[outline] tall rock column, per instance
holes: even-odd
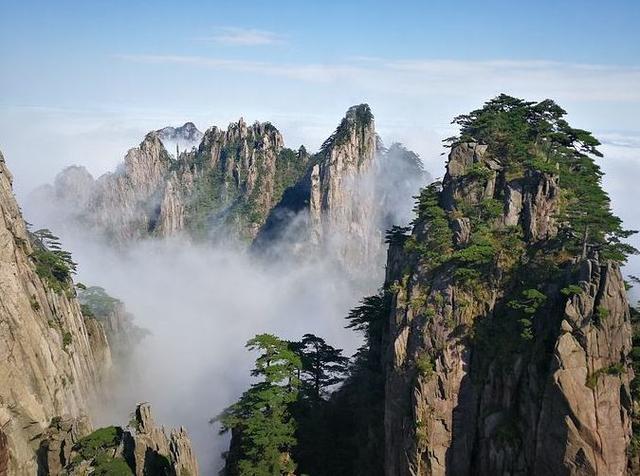
[[[571,226],[561,212],[568,196],[556,166],[517,168],[508,159],[495,157],[484,144],[462,143],[453,146],[441,188],[434,185],[423,192],[419,201],[419,215],[411,236],[400,237],[389,251],[386,289],[392,294],[392,308],[388,321],[385,404],[385,471],[388,476],[475,475],[626,475],[628,449],[631,438],[631,328],[629,306],[619,264],[600,255],[601,245],[586,245],[586,258],[567,237]]]

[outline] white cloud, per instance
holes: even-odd
[[[353,58],[347,63],[304,63],[300,64],[221,59],[201,56],[165,55],[118,55],[120,59],[136,63],[157,64],[169,64],[282,77],[299,81],[339,83],[343,85],[356,85],[364,91],[391,93],[400,96],[414,96],[420,98],[445,95],[486,97],[502,92],[533,98],[560,98],[579,101],[640,101],[640,68],[629,66],[612,66],[593,64],[579,64],[548,61],[515,61],[501,60],[479,61],[441,60],[402,60],[398,61],[372,58]]]
[[[235,46],[258,46],[280,44],[286,42],[283,36],[274,32],[264,30],[233,27],[225,27],[219,28],[217,33],[211,37],[204,39],[220,44]]]

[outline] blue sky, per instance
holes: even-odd
[[[15,176],[19,198],[41,182],[49,181],[65,165],[81,163],[96,175],[113,168],[146,131],[191,120],[202,129],[238,119],[271,121],[283,132],[288,146],[306,145],[314,149],[328,136],[350,104],[371,103],[380,133],[387,143],[398,139],[419,152],[434,176],[442,175],[441,139],[451,133],[450,118],[478,106],[501,91],[530,99],[553,98],[566,109],[573,125],[594,131],[605,143],[606,158],[603,162],[615,206],[630,224],[640,229],[640,215],[626,197],[640,175],[637,158],[640,152],[640,4],[637,0],[589,1],[325,1],[269,2],[235,1],[0,1],[0,145]]]
[[[254,89],[261,83],[272,88],[278,96],[283,83],[292,81],[285,69],[312,64],[332,68],[366,64],[366,59],[399,60],[514,61],[548,61],[637,68],[640,64],[640,41],[636,24],[640,16],[640,1],[430,1],[371,2],[327,1],[217,2],[77,1],[2,1],[0,20],[0,53],[3,65],[1,105],[76,108],[154,108],[161,94],[171,106],[214,108],[218,89],[231,89],[234,102],[242,104],[241,89]],[[240,71],[231,64],[215,68],[203,65],[205,60],[266,63],[276,69],[282,65],[284,78],[273,71],[265,80],[263,70]],[[191,58],[191,65],[170,63],[168,58]],[[201,102],[203,94],[210,104]],[[252,104],[256,97],[249,93]]]

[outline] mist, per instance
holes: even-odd
[[[128,371],[116,370],[116,382],[107,403],[94,414],[94,425],[126,424],[137,402],[151,401],[158,422],[167,426],[185,426],[193,442],[202,472],[211,473],[222,467],[221,453],[227,449],[228,441],[209,420],[238,398],[250,383],[250,372],[255,356],[244,349],[245,342],[258,333],[269,332],[286,339],[299,339],[304,333],[314,333],[350,356],[360,346],[361,336],[344,328],[346,315],[363,297],[376,292],[384,277],[384,254],[364,266],[358,276],[346,273],[340,263],[324,254],[287,257],[289,250],[277,254],[278,260],[258,260],[244,249],[212,243],[196,243],[179,235],[170,239],[129,242],[125,248],[116,249],[71,223],[70,201],[56,207],[37,200],[28,204],[25,216],[37,227],[48,227],[61,236],[65,248],[70,250],[79,265],[77,282],[104,287],[109,294],[123,301],[137,324],[151,332],[134,350]],[[613,210],[623,218],[628,228],[640,228],[640,216],[631,193],[640,165],[636,159],[639,148],[636,143],[606,141],[602,148],[606,158],[598,161],[605,172],[604,185],[611,195]],[[386,209],[379,225],[387,227],[393,224],[406,225],[412,217],[413,196],[429,179],[428,175],[418,178],[408,175],[394,160],[408,156],[392,146],[379,164],[383,181],[375,184],[378,207]],[[638,257],[631,257],[624,274],[640,274]],[[356,187],[373,187],[371,177],[365,176]],[[336,234],[328,243],[339,248],[343,238]],[[636,234],[630,241],[638,247],[640,241]]]
[[[353,197],[374,201],[371,222],[362,227],[362,234],[350,235],[347,228],[331,229],[323,245],[315,250],[300,242],[298,230],[306,221],[303,211],[292,221],[289,232],[284,233],[272,258],[261,257],[226,240],[195,242],[186,236],[128,242],[123,246],[113,246],[74,220],[83,213],[93,181],[85,170],[75,169],[70,181],[56,180],[52,186],[41,187],[27,200],[26,215],[35,228],[47,227],[57,234],[79,265],[76,280],[88,286],[101,286],[112,296],[121,300],[134,318],[134,323],[150,332],[131,353],[126,369],[115,367],[106,403],[95,410],[94,421],[96,427],[126,423],[137,402],[147,401],[151,403],[158,422],[168,427],[185,426],[192,440],[202,472],[209,474],[220,469],[228,441],[209,420],[238,398],[251,382],[250,371],[256,356],[244,349],[245,342],[259,333],[272,333],[286,339],[297,340],[307,333],[318,335],[350,357],[362,343],[361,335],[345,328],[347,314],[363,297],[376,293],[383,282],[386,253],[382,230],[393,223],[406,225],[410,219],[414,196],[429,178],[427,174],[416,174],[416,167],[406,163],[407,151],[395,147],[381,152],[375,160],[380,164],[353,180]],[[365,244],[372,247],[373,253],[365,253],[347,269],[343,256],[338,251]]]
[[[350,356],[360,344],[359,336],[344,328],[344,317],[365,293],[376,292],[375,285],[364,286],[346,278],[339,269],[315,260],[302,264],[297,263],[257,265],[254,259],[243,251],[191,243],[187,240],[175,239],[133,243],[124,253],[67,235],[65,243],[80,264],[77,280],[85,284],[102,286],[112,295],[122,300],[135,317],[135,323],[151,332],[134,351],[128,371],[120,373],[125,377],[117,382],[111,400],[97,412],[96,425],[126,423],[137,402],[150,401],[155,411],[157,420],[167,426],[185,426],[194,444],[202,471],[209,473],[221,466],[221,455],[228,443],[208,421],[240,396],[250,382],[249,372],[255,357],[244,349],[245,342],[256,334],[266,332],[288,339],[299,339],[304,333],[315,333]],[[381,282],[383,269],[379,269],[376,281]]]

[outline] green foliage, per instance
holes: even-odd
[[[439,203],[439,195],[441,190],[442,184],[438,182],[434,182],[423,189],[418,197],[414,210],[418,216],[413,224],[423,223],[426,228],[423,240],[419,244],[410,238],[405,245],[405,249],[410,252],[417,251],[422,259],[427,263],[434,267],[439,265],[446,261],[452,250],[452,243],[453,235],[451,231],[446,213]],[[412,250],[411,245],[419,245]]]
[[[596,309],[595,317],[598,324],[603,324],[609,316],[610,312],[607,308],[601,305],[598,305]]]
[[[480,266],[490,264],[496,256],[497,252],[496,244],[490,234],[483,230],[484,231],[472,234],[467,246],[455,252],[452,257],[455,260],[464,265]]]
[[[490,221],[502,216],[503,210],[503,205],[502,201],[495,199],[485,199],[480,203],[481,218],[486,221]]]
[[[227,471],[231,474],[237,474],[249,476],[270,476],[295,471],[295,463],[288,456],[296,443],[295,432],[295,423],[291,417],[289,407],[297,399],[299,384],[298,374],[302,367],[302,362],[289,343],[269,334],[261,334],[248,341],[246,348],[260,352],[251,375],[261,379],[242,395],[238,401],[226,409],[216,418],[221,424],[221,432],[233,431],[233,437],[238,440],[234,443],[239,449],[237,456],[232,459],[227,457]]]
[[[522,292],[520,298],[509,302],[508,306],[516,310],[522,311],[522,313],[528,316],[531,316],[536,313],[539,308],[544,304],[547,299],[547,296],[536,289],[527,289]]]
[[[114,312],[121,301],[112,297],[106,292],[104,288],[96,286],[91,286],[79,291],[78,294],[78,299],[81,304],[82,313],[87,317],[104,317]]]
[[[348,375],[341,385],[320,400],[313,398],[313,392],[302,391],[292,410],[297,425],[296,438],[298,442],[293,452],[294,459],[299,465],[297,474],[306,474],[317,476],[349,475],[356,476],[383,476],[384,406],[384,378],[381,367],[383,330],[390,310],[390,293],[381,293],[364,299],[360,305],[349,313],[347,327],[365,333],[365,343],[354,356],[348,369]],[[303,381],[309,379],[302,373]],[[346,360],[340,360],[340,368]]]
[[[92,465],[93,469],[92,475],[101,476],[133,476],[134,474],[132,470],[124,459],[123,459],[100,453],[96,457]]]
[[[584,291],[583,290],[579,285],[572,284],[570,285],[565,287],[561,289],[561,293],[565,296],[569,297],[580,294]]]
[[[611,212],[609,196],[601,188],[602,172],[592,157],[602,157],[597,148],[600,144],[588,131],[572,128],[565,119],[566,112],[551,100],[545,100],[539,103],[529,102],[502,94],[486,103],[483,108],[455,118],[453,122],[460,126],[460,135],[449,139],[451,145],[471,141],[487,144],[491,153],[508,169],[521,164],[538,173],[551,173],[559,175],[565,204],[560,235],[565,245],[575,253],[581,252],[584,243],[600,249],[603,257],[618,261],[625,261],[627,256],[638,252],[632,246],[621,242],[635,232],[622,229],[622,221]]]
[[[363,134],[364,130],[367,129],[373,120],[373,115],[370,108],[367,104],[361,104],[352,107],[348,110],[346,115],[337,128],[327,140],[321,145],[321,154],[325,153],[332,147],[343,144],[349,139],[349,135],[355,126],[356,134]]]
[[[110,427],[101,428],[88,435],[81,439],[74,445],[73,450],[80,454],[82,459],[89,460],[94,458],[103,450],[118,446],[122,437],[122,431],[119,427],[109,426]]]
[[[493,173],[485,164],[478,162],[472,164],[472,166],[468,168],[466,172],[465,177],[471,180],[486,180],[490,178],[493,174]]]
[[[90,306],[86,304],[81,304],[80,306],[82,315],[87,318],[94,318],[96,317],[94,313]]]
[[[63,337],[63,347],[65,348],[72,344],[72,335],[71,333],[67,331],[68,332],[64,332]]]
[[[428,353],[424,352],[417,356],[415,362],[416,368],[420,376],[425,380],[429,380],[433,374],[434,370],[434,365],[432,357]]]
[[[384,294],[378,294],[363,298],[361,305],[353,309],[346,318],[349,322],[346,327],[352,329],[363,332],[367,343],[374,342],[381,338],[384,322],[387,317],[390,310],[389,301]]]
[[[588,375],[585,384],[590,389],[594,390],[596,387],[600,377],[604,375],[618,376],[625,372],[625,366],[621,363],[615,363],[603,368],[599,369],[592,373]]]
[[[385,236],[385,243],[395,245],[404,245],[406,241],[409,237],[409,232],[411,231],[411,227],[407,227],[394,225],[391,229],[387,230]]]
[[[516,311],[518,311],[521,316],[518,320],[521,327],[520,338],[526,341],[530,341],[533,340],[534,336],[532,325],[532,319],[534,315],[545,302],[548,297],[536,289],[527,289],[521,292],[521,296],[517,299],[512,300],[507,303],[507,306]]]
[[[51,289],[58,293],[70,290],[72,280],[72,276],[76,271],[77,264],[72,259],[71,255],[68,251],[62,250],[59,238],[51,233],[49,229],[41,229],[31,233],[33,245],[33,251],[31,257],[35,264],[36,272]]]
[[[557,174],[559,171],[559,164],[550,160],[545,155],[539,154],[527,160],[526,164],[528,168],[542,173],[551,174]]]
[[[326,343],[324,339],[311,334],[305,334],[300,342],[291,343],[292,347],[301,359],[302,367],[301,380],[303,393],[316,401],[320,400],[327,389],[341,382],[347,371],[347,365],[350,360],[342,355],[342,350],[333,347]]]
[[[423,451],[427,448],[428,442],[428,436],[427,425],[421,419],[416,420],[415,432],[416,440],[419,451]]]
[[[297,152],[287,148],[283,148],[278,154],[276,162],[276,169],[274,177],[275,181],[274,185],[273,198],[274,203],[278,202],[286,189],[295,183],[304,173],[308,165],[309,157],[304,147]]]
[[[121,443],[123,436],[123,432],[121,428],[113,426],[101,428],[79,440],[73,447],[73,451],[78,454],[74,457],[72,466],[82,461],[90,461],[92,470],[91,474],[107,476],[133,476],[134,473],[125,460],[118,456],[114,456],[114,451]]]

